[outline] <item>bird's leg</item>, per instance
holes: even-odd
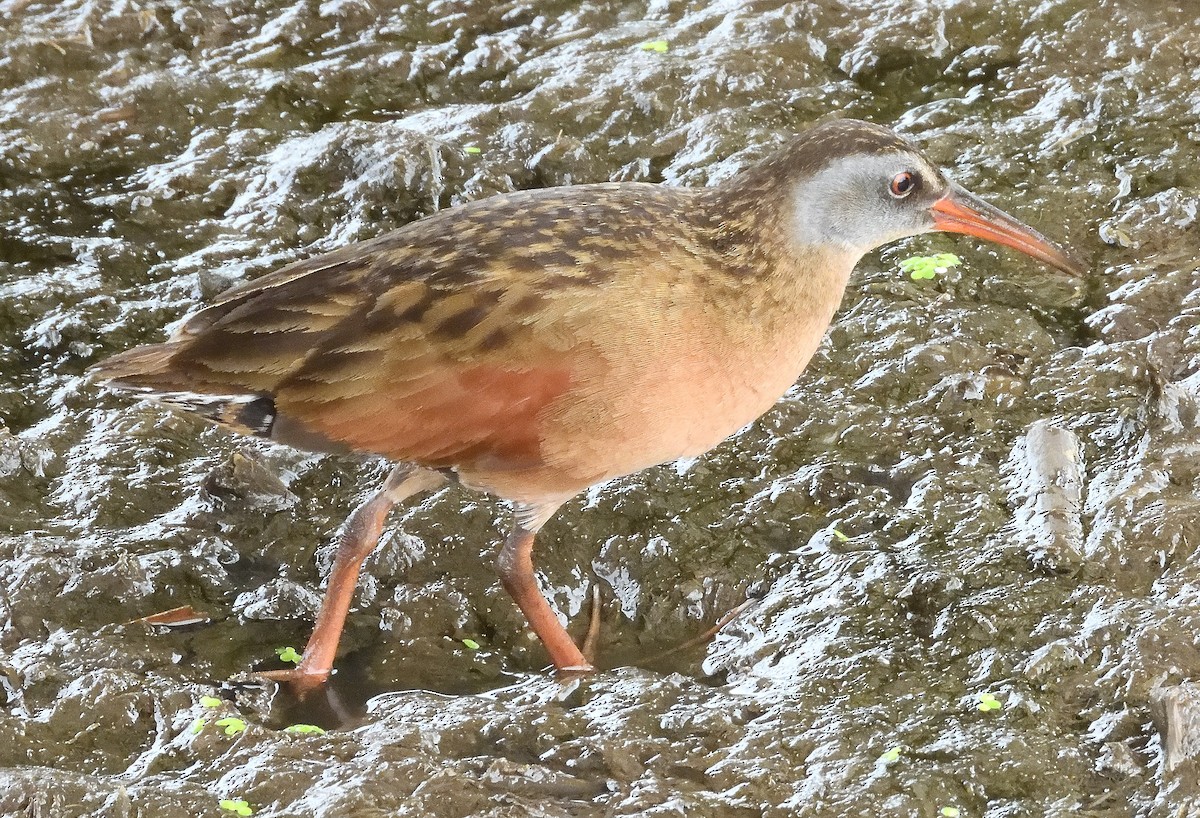
[[[444,475],[409,464],[401,464],[394,468],[378,491],[354,510],[341,529],[334,563],[313,631],[305,647],[301,662],[293,669],[260,673],[259,677],[288,682],[300,698],[324,684],[330,675],[338,644],[353,597],[362,563],[378,543],[386,517],[394,505],[414,495],[437,487],[445,481]]]
[[[584,640],[580,647],[582,653],[589,664],[594,664],[597,646],[599,641],[601,626],[601,610],[602,602],[599,584],[593,583],[592,588],[589,624]]]
[[[562,625],[539,589],[532,562],[532,550],[536,533],[559,505],[531,506],[517,504],[514,526],[497,559],[496,566],[502,585],[524,614],[530,626],[542,642],[557,671],[588,671],[594,669]]]

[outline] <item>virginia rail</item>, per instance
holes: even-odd
[[[194,411],[229,429],[309,450],[376,454],[398,463],[380,490],[354,512],[344,525],[323,605],[299,667],[280,676],[304,692],[327,680],[362,561],[375,546],[392,505],[451,479],[511,502],[515,521],[496,563],[503,586],[519,606],[558,670],[591,668],[537,587],[531,556],[535,534],[564,501],[592,485],[668,461],[701,454],[769,409],[802,372],[832,319],[854,265],[869,250],[896,239],[936,230],[969,234],[1013,247],[1066,273],[1082,276],[1083,268],[1063,248],[954,184],[915,147],[882,126],[842,119],[811,129],[754,166],[710,189],[685,189],[638,183],[596,184],[507,193],[434,214],[388,234],[296,263],[229,291],[183,321],[168,341],[120,353],[95,368],[100,380]]]

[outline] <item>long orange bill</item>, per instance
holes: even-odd
[[[933,204],[931,210],[936,230],[968,234],[1014,248],[1063,272],[1075,276],[1082,276],[1087,269],[1065,249],[1026,225],[957,185],[953,185],[949,193]]]

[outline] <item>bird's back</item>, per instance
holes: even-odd
[[[520,471],[541,464],[548,407],[609,383],[616,369],[654,366],[637,360],[680,333],[676,325],[685,311],[701,312],[699,280],[719,273],[711,223],[698,191],[641,184],[606,184],[514,193],[447,210],[375,239],[297,263],[227,292],[186,320],[166,343],[131,350],[98,366],[97,375],[115,385],[156,393],[232,427],[308,448],[360,450],[436,467]]]

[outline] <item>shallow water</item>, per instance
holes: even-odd
[[[1193,726],[1200,711],[1200,575],[1195,477],[1200,471],[1200,239],[1200,29],[1196,14],[1163,2],[960,2],[546,3],[126,3],[0,1],[0,737],[0,815],[220,815],[219,799],[244,798],[259,815],[298,816],[774,816],[935,815],[952,806],[963,816],[1171,816],[1200,813]],[[862,261],[825,345],[796,387],[773,412],[686,470],[664,466],[576,498],[547,527],[536,556],[553,604],[583,626],[593,584],[604,593],[601,663],[613,670],[565,685],[540,672],[545,659],[490,569],[506,514],[487,500],[450,489],[392,517],[388,539],[371,558],[343,643],[336,702],[296,711],[261,687],[227,682],[305,639],[338,524],[384,474],[385,465],[270,448],[96,389],[80,373],[114,351],[163,338],[163,327],[232,283],[454,204],[510,189],[618,179],[703,186],[736,171],[793,132],[832,114],[876,119],[915,138],[964,185],[1078,250],[1092,271],[1083,286],[1010,252],[944,234],[900,243]],[[932,281],[913,281],[896,269],[902,257],[954,250],[966,264]],[[213,621],[171,631],[121,623],[187,603]],[[710,644],[655,658],[703,631],[751,594],[758,602]],[[279,731],[296,718],[344,726],[320,736]],[[236,713],[249,725],[232,737],[214,722]]]

